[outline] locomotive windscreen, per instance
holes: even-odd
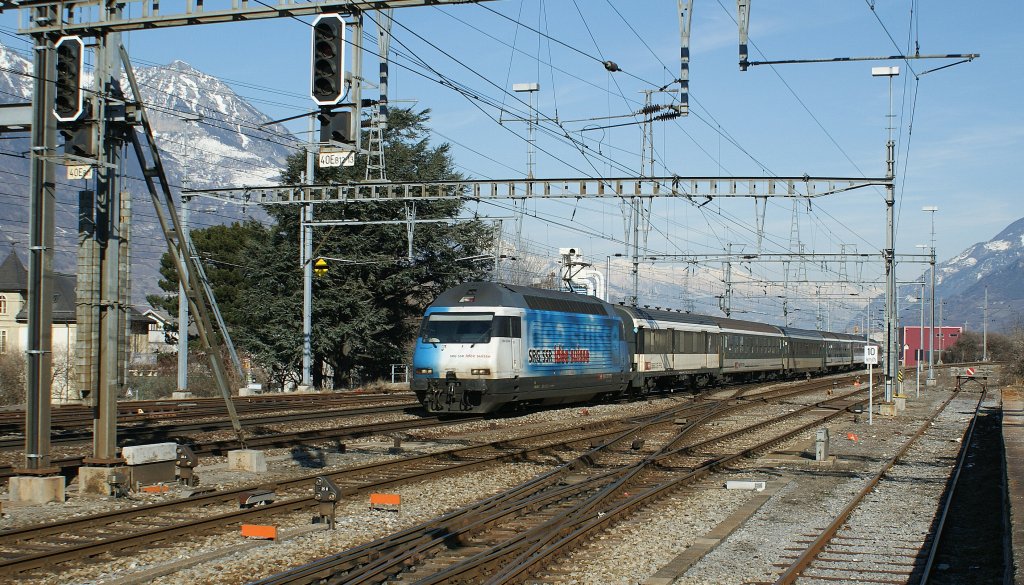
[[[490,342],[492,322],[494,317],[493,313],[463,313],[433,313],[424,320],[421,330],[421,337],[424,342],[431,343],[485,343]]]

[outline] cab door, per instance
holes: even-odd
[[[512,363],[511,373],[513,377],[518,377],[522,375],[523,361],[522,318],[519,316],[512,316],[510,326],[510,343],[511,365]]]
[[[518,316],[496,316],[494,322],[494,333],[497,341],[496,378],[510,378],[517,377],[522,374],[523,360],[522,331],[522,318]]]

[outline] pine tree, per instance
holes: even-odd
[[[462,260],[491,250],[494,231],[479,219],[415,225],[412,258],[408,256],[407,224],[314,227],[314,257],[329,258],[327,275],[313,279],[313,383],[321,388],[329,365],[334,387],[344,387],[350,379],[387,376],[390,364],[408,362],[408,348],[417,331],[423,310],[440,292],[462,281],[481,279],[490,265]],[[236,344],[270,372],[275,384],[297,380],[302,362],[302,268],[299,261],[300,206],[293,205],[268,205],[265,209],[272,219],[272,226],[221,226],[192,233]],[[427,137],[429,112],[393,109],[384,135],[387,172],[391,181],[424,181],[459,180],[447,143],[432,147]],[[405,220],[404,202],[317,203],[313,220]],[[458,200],[415,202],[416,219],[449,219],[457,217],[464,204]],[[356,166],[316,170],[316,184],[360,182],[365,174],[365,157],[359,157]],[[305,151],[289,157],[281,184],[297,184],[305,167]],[[163,290],[176,291],[177,283],[169,257],[165,257]]]

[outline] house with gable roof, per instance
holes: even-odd
[[[76,340],[76,275],[54,273],[53,282],[52,369],[52,401],[58,403],[79,398],[74,375],[74,351]],[[27,312],[28,284],[28,271],[13,248],[0,264],[0,355],[12,354],[22,356],[28,345],[28,317]],[[129,368],[132,373],[143,373],[155,369],[157,353],[176,352],[176,345],[167,342],[164,329],[171,321],[170,316],[149,308],[141,310],[131,306],[129,310],[129,332],[128,336]]]

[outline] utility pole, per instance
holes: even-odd
[[[51,466],[50,442],[52,333],[52,298],[53,283],[52,266],[54,250],[55,173],[51,159],[56,153],[56,120],[53,115],[56,70],[55,63],[54,35],[39,33],[32,35],[35,52],[33,72],[34,85],[31,136],[28,293],[27,305],[28,323],[26,386],[27,390],[24,464],[16,473],[30,477],[11,479],[30,484],[38,482],[42,477],[55,475],[58,471]],[[55,4],[31,9],[31,17],[36,24],[58,21],[60,15]],[[63,484],[61,484],[60,501],[63,501]]]
[[[391,35],[393,9],[378,10],[377,28],[379,61],[378,100],[371,114],[371,123],[367,148],[368,154],[365,176],[365,180],[387,181],[383,131],[387,128],[388,110],[389,50]]]
[[[188,301],[185,290],[185,282],[188,278],[179,280],[178,319],[178,332],[179,330],[177,365],[177,390],[183,393],[188,392],[187,370],[188,364]],[[189,238],[189,207],[190,197],[183,195],[180,198],[182,211],[181,216],[181,225],[184,236]],[[186,258],[182,258],[182,265],[187,272],[188,262]],[[184,182],[188,182],[187,167]]]
[[[925,341],[925,279],[921,278],[921,329],[918,330],[919,335],[918,337],[921,341]],[[918,367],[918,398],[921,398],[921,358],[924,357],[925,349],[925,343],[920,343],[921,346],[914,353],[914,361]]]
[[[179,280],[178,316],[179,331],[177,365],[177,389],[184,397],[188,391],[187,371],[188,367],[188,350],[189,312],[185,284],[188,279],[187,272],[190,264],[189,259],[182,257],[181,264],[186,276]],[[180,220],[183,237],[187,242],[189,239],[189,205],[191,201],[191,197],[179,192],[181,207],[181,215]],[[182,157],[184,170],[182,184],[186,191],[191,185],[189,166],[190,152],[186,150]],[[184,120],[197,122],[203,118],[198,114],[189,114],[182,116]],[[188,149],[191,141],[186,138],[184,147]],[[186,125],[187,129],[192,125]]]
[[[653,199],[647,199],[646,204],[643,197],[634,194],[631,201],[632,223],[632,271],[633,291],[631,304],[636,307],[639,303],[639,255],[641,247],[647,249],[647,238],[650,228],[650,216]],[[656,112],[664,108],[663,106],[653,106],[652,97],[654,93],[676,93],[676,90],[668,90],[666,86],[653,90],[644,90],[645,104],[640,113],[643,117],[640,177],[654,177],[654,149],[653,122],[657,119],[666,119],[680,115],[680,110],[655,116]],[[684,38],[688,40],[689,16],[683,16],[691,11],[680,2],[681,23],[686,22]],[[687,57],[681,65],[681,75],[688,77],[688,52]],[[685,94],[687,82],[681,77],[681,91]],[[642,247],[639,240],[642,232],[644,240]]]
[[[727,259],[724,264],[724,268],[725,288],[720,307],[726,317],[731,317],[731,312],[732,282],[731,273],[732,267],[731,263],[732,251],[732,244],[730,241],[727,245]]]
[[[110,487],[106,482],[86,481],[86,477],[105,476],[108,468],[124,463],[117,455],[116,427],[118,395],[121,389],[121,363],[118,357],[119,339],[127,321],[127,307],[122,303],[121,290],[127,283],[121,281],[121,241],[125,236],[121,219],[121,195],[118,173],[123,135],[121,125],[113,121],[113,106],[124,97],[120,87],[120,32],[108,32],[97,37],[95,77],[96,97],[93,101],[99,140],[97,146],[96,216],[98,257],[91,270],[99,276],[98,317],[96,324],[98,335],[98,362],[96,382],[88,389],[94,409],[93,457],[84,462],[93,469],[82,475],[81,484],[96,486],[90,490],[108,494]],[[121,6],[110,5],[103,8],[107,19],[116,21],[121,18]]]
[[[928,353],[928,373],[926,385],[931,386],[936,384],[933,365],[934,361],[935,317],[936,262],[935,234],[934,223],[935,214],[938,210],[938,206],[924,206],[921,210],[931,214],[930,259],[931,285],[930,283],[930,319]]]
[[[538,109],[539,103],[536,97],[540,87],[538,82],[513,83],[513,91],[519,93],[526,93],[528,97],[528,116],[524,118],[512,118],[508,121],[526,121],[528,130],[527,139],[527,171],[526,180],[533,180],[535,176],[535,156],[536,144],[535,131],[540,121]],[[516,255],[522,257],[522,233],[527,201],[524,197],[513,201],[515,212],[515,245]]]
[[[941,366],[943,363],[943,355],[946,348],[946,336],[944,330],[944,323],[943,312],[945,301],[940,298],[939,301],[939,339],[941,340],[939,354],[937,364]]]
[[[311,340],[312,332],[312,287],[313,271],[312,248],[312,230],[313,212],[311,203],[307,202],[302,205],[300,221],[300,264],[303,274],[303,326],[302,375],[300,391],[308,391],[312,389],[311,371],[312,365]],[[309,144],[307,148],[305,179],[307,185],[314,185],[314,128],[315,116],[311,115],[309,119]]]
[[[892,136],[892,78],[899,75],[899,67],[872,67],[872,75],[887,77],[889,88],[889,112],[887,117],[888,139],[886,145],[886,202],[887,218],[886,245],[883,251],[886,269],[885,352],[885,386],[884,401],[891,404],[893,397],[893,383],[897,376],[898,364],[898,351],[896,347],[898,338],[896,330],[896,303],[895,244],[894,196],[895,158],[894,142]]]
[[[513,91],[519,93],[528,93],[528,117],[523,120],[516,119],[515,121],[526,121],[528,129],[527,142],[527,179],[531,179],[535,178],[535,152],[536,148],[535,131],[536,127],[539,123],[538,107],[535,103],[536,95],[539,90],[539,83],[536,82],[518,83],[513,84]]]
[[[983,312],[983,351],[982,362],[988,362],[987,349],[987,336],[988,314],[988,288],[986,285],[985,290],[985,302]]]

